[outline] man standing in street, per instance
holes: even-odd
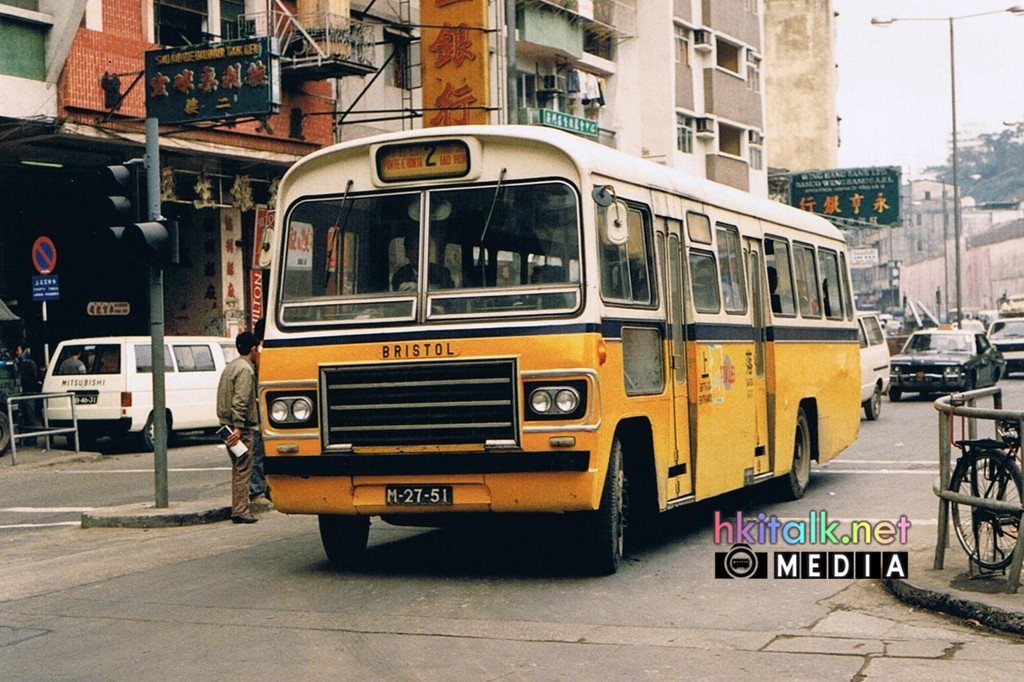
[[[217,413],[220,423],[232,429],[225,441],[229,448],[240,441],[246,448],[246,452],[237,456],[230,455],[232,463],[232,495],[231,518],[234,523],[255,523],[258,519],[250,513],[249,489],[253,460],[253,430],[258,424],[256,393],[255,368],[258,358],[258,341],[251,332],[242,332],[236,338],[236,346],[239,356],[226,365],[219,382],[217,397]]]

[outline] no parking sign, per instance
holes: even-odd
[[[54,270],[57,259],[57,254],[55,246],[51,239],[45,236],[41,236],[35,240],[32,249],[32,260],[34,266],[40,274],[44,275],[49,274]]]

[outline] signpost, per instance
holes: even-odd
[[[35,240],[31,252],[33,264],[40,276],[33,276],[33,300],[42,301],[42,319],[44,343],[44,361],[48,367],[50,360],[50,355],[46,332],[46,325],[48,317],[47,300],[59,300],[59,290],[58,279],[56,275],[50,275],[56,266],[57,258],[56,248],[52,240],[46,236],[41,236]]]
[[[557,111],[542,108],[540,111],[540,124],[547,126],[557,128],[561,130],[591,137],[598,137],[598,123],[595,121],[562,113]]]

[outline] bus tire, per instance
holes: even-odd
[[[811,447],[811,437],[809,423],[803,408],[799,408],[797,418],[794,439],[793,461],[789,473],[777,479],[781,497],[786,500],[797,500],[804,496],[810,477]]]
[[[369,516],[355,516],[319,514],[319,526],[322,543],[328,559],[332,566],[343,569],[358,566],[365,555],[367,545],[370,522]]]
[[[601,576],[615,573],[623,555],[626,523],[626,484],[621,443],[616,436],[612,444],[607,473],[598,510],[582,512],[579,532],[580,548],[580,567],[586,574]]]

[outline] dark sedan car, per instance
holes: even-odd
[[[985,334],[968,330],[942,329],[916,331],[907,340],[900,354],[893,356],[890,362],[890,400],[898,401],[904,392],[917,392],[922,394],[959,392],[994,385],[1005,372],[1005,361],[1001,354],[988,340]]]

